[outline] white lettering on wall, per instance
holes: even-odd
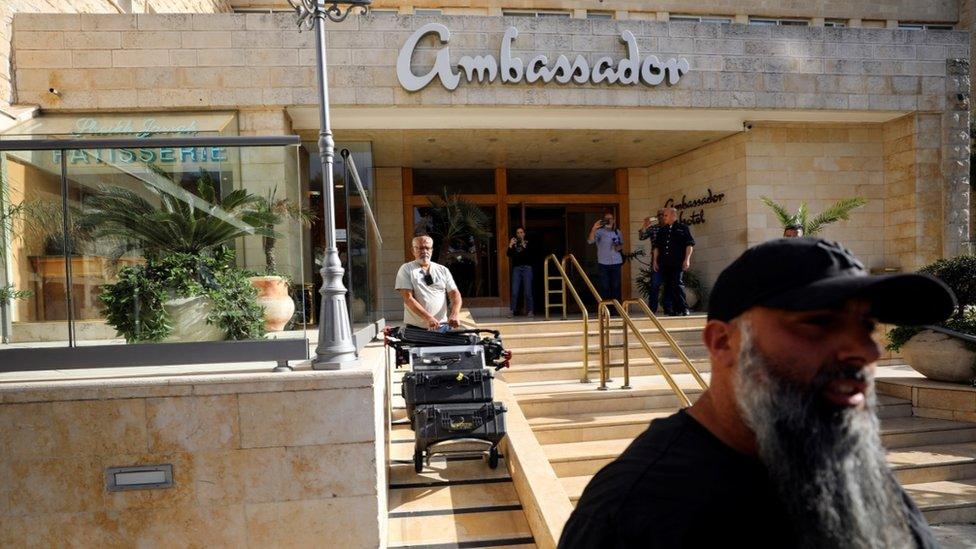
[[[551,66],[547,55],[536,55],[527,64],[520,58],[512,56],[512,44],[518,36],[518,30],[511,26],[504,32],[498,60],[492,55],[462,56],[455,65],[451,65],[449,44],[451,32],[444,24],[430,23],[418,28],[402,46],[398,55],[396,69],[398,78],[403,88],[411,92],[421,90],[437,78],[446,89],[455,90],[463,77],[466,82],[494,82],[500,75],[501,83],[541,82],[566,84],[572,81],[578,84],[606,82],[610,84],[633,85],[641,82],[651,87],[665,82],[669,85],[675,85],[682,76],[690,71],[690,63],[684,58],[671,58],[662,63],[656,55],[641,57],[636,39],[630,30],[621,31],[620,40],[627,48],[627,56],[616,63],[612,57],[601,57],[591,66],[584,56],[578,54],[572,62],[564,55],[559,55]],[[432,67],[422,75],[414,73],[411,65],[417,45],[427,34],[436,34],[442,47],[437,53]]]

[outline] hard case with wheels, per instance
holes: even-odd
[[[422,471],[425,455],[428,461],[432,454],[441,453],[439,446],[448,443],[471,444],[479,448],[476,453],[483,454],[487,448],[489,466],[494,469],[498,463],[498,444],[505,435],[504,405],[499,402],[478,403],[424,404],[417,405],[414,415],[415,444],[414,459],[416,472]],[[454,450],[446,450],[442,453],[462,453]]]
[[[474,402],[478,403],[491,402],[493,398],[492,384],[493,374],[488,368],[478,370],[444,371],[412,371],[404,374],[402,386],[403,396],[406,403],[407,417],[413,419],[415,407],[419,404],[428,404]]]

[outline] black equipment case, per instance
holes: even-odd
[[[480,403],[430,404],[418,405],[414,414],[415,434],[414,465],[418,472],[423,468],[425,452],[433,445],[446,442],[459,443],[468,443],[487,446],[489,451],[488,458],[489,467],[497,468],[499,455],[497,446],[505,434],[504,414],[506,410],[502,404],[497,402]]]
[[[430,371],[424,372],[412,371],[404,374],[402,386],[403,396],[406,402],[407,415],[413,426],[413,417],[415,408],[418,403],[429,404],[468,402],[491,402],[493,398],[492,385],[493,373],[488,369],[474,370],[446,371],[436,372]]]

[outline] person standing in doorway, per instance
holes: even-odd
[[[638,233],[639,240],[649,240],[651,245],[651,256],[653,256],[654,245],[657,234],[663,223],[664,209],[659,209],[654,217],[647,217]],[[648,304],[652,312],[658,314],[658,303],[663,283],[663,276],[659,271],[651,269],[650,278],[650,287],[648,297]],[[673,302],[672,297],[669,293],[665,292],[661,300],[665,314],[672,314],[673,310]]]
[[[653,249],[653,271],[661,273],[665,288],[665,293],[671,295],[673,307],[672,316],[684,316],[689,314],[686,298],[684,291],[683,275],[689,268],[695,242],[690,230],[687,226],[677,221],[678,217],[675,207],[664,208],[663,223],[655,239]]]
[[[507,252],[512,268],[510,304],[509,319],[518,312],[518,301],[520,294],[524,294],[524,301],[527,317],[534,317],[534,308],[532,291],[533,283],[533,251],[529,245],[524,228],[520,226],[516,230],[516,234],[510,240]]]
[[[415,260],[404,264],[399,268],[395,281],[395,288],[402,297],[404,304],[404,323],[408,326],[432,330],[441,330],[445,328],[456,328],[460,326],[459,316],[462,303],[462,298],[450,270],[445,266],[431,261],[433,253],[433,239],[426,235],[413,237],[412,250]]]
[[[588,237],[588,243],[596,244],[598,260],[600,294],[603,299],[613,299],[622,300],[621,287],[621,268],[623,261],[622,253],[623,245],[622,236],[615,223],[614,213],[606,212],[602,218],[596,221],[592,227]]]

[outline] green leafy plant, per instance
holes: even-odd
[[[948,329],[967,334],[976,335],[976,256],[970,255],[964,255],[952,258],[942,259],[922,268],[918,271],[932,275],[946,283],[956,295],[959,305],[953,316],[938,325]],[[897,351],[909,340],[924,329],[922,327],[914,326],[898,326],[889,331],[888,336],[889,342],[887,346],[889,350]],[[971,349],[976,350],[976,345],[968,344]]]
[[[867,204],[867,200],[861,197],[846,198],[836,202],[819,214],[811,218],[806,202],[802,202],[795,213],[791,213],[783,206],[777,203],[767,196],[760,196],[761,201],[774,212],[784,229],[790,226],[798,226],[803,228],[804,236],[811,236],[819,234],[825,226],[841,220],[848,220],[851,211]]]
[[[156,254],[173,252],[199,254],[230,242],[239,237],[254,235],[271,236],[275,218],[271,212],[262,207],[262,198],[243,189],[234,190],[222,199],[217,198],[217,185],[207,172],[201,171],[195,194],[186,191],[177,196],[163,191],[156,186],[146,185],[145,189],[159,200],[158,207],[130,189],[116,186],[105,186],[85,201],[85,214],[78,223],[90,229],[95,237],[115,238],[128,243],[130,248],[141,248],[148,257]]]
[[[693,270],[684,271],[683,280],[685,286],[695,292],[698,296],[698,302],[694,308],[698,310],[706,310],[708,303],[709,289],[706,284],[697,271]],[[646,301],[649,297],[651,292],[651,282],[653,272],[651,266],[645,266],[641,269],[636,281],[636,285],[639,292]],[[658,303],[662,303],[661,298],[665,289],[663,283],[659,289],[660,294]]]
[[[85,201],[86,213],[79,222],[98,237],[118,239],[126,249],[142,249],[146,264],[123,267],[118,274],[118,282],[104,286],[100,299],[105,308],[106,320],[129,342],[162,340],[172,332],[172,321],[163,305],[170,299],[204,296],[212,300],[213,308],[206,322],[223,328],[231,339],[248,339],[264,336],[263,311],[256,301],[257,293],[251,286],[245,271],[236,267],[234,252],[227,246],[237,238],[250,235],[271,236],[275,219],[271,212],[262,208],[262,198],[243,190],[235,190],[220,200],[217,195],[217,185],[206,172],[201,171],[194,194],[175,186],[146,184],[145,190],[159,200],[158,207],[133,190],[114,186],[104,187]]]
[[[434,238],[437,251],[437,262],[446,265],[453,270],[464,268],[463,263],[472,267],[473,276],[455,276],[456,279],[468,279],[468,284],[462,281],[462,295],[480,295],[484,282],[481,270],[478,266],[481,259],[480,247],[492,237],[490,218],[479,206],[465,199],[459,193],[451,194],[445,187],[441,196],[429,199],[429,209],[430,221],[426,228],[426,234]]]
[[[263,228],[265,232],[263,239],[263,249],[266,260],[266,275],[278,275],[275,246],[280,234],[275,230],[278,225],[287,220],[294,220],[306,227],[310,226],[317,218],[311,209],[303,207],[290,199],[277,197],[277,187],[273,187],[266,197],[262,197],[258,204],[258,211],[267,221]]]
[[[172,332],[172,321],[164,306],[166,301],[175,297],[188,297],[205,296],[211,299],[214,307],[206,322],[220,327],[227,332],[230,339],[252,339],[264,336],[263,309],[255,302],[257,292],[250,284],[244,271],[233,266],[234,252],[226,248],[221,248],[212,255],[203,255],[175,252],[162,255],[141,265],[127,266],[120,269],[117,283],[105,285],[99,299],[105,308],[106,320],[129,342],[150,342],[164,340]]]

